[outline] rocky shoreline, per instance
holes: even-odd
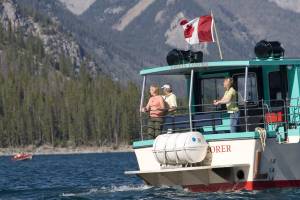
[[[44,146],[36,147],[30,146],[26,147],[10,148],[0,148],[0,156],[8,156],[13,155],[17,153],[23,152],[32,154],[37,155],[53,155],[74,154],[79,154],[98,153],[102,153],[123,152],[133,152],[132,146],[128,145],[121,145],[118,147],[109,146],[97,147],[84,146],[76,147],[53,147],[45,145]]]

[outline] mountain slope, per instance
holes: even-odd
[[[231,0],[224,1],[212,0],[194,0],[188,1],[170,0],[165,1],[121,0],[97,0],[81,13],[74,14],[60,1],[17,0],[22,4],[31,5],[49,15],[57,17],[66,30],[70,31],[85,50],[94,56],[97,63],[101,65],[104,71],[110,73],[118,80],[139,80],[137,73],[144,66],[166,65],[165,56],[173,47],[187,48],[186,44],[179,38],[176,32],[177,21],[184,16],[190,19],[200,15],[209,14],[213,10],[225,59],[248,59],[254,57],[253,50],[255,43],[262,39],[281,41],[286,49],[286,55],[291,57],[297,56],[300,49],[295,40],[300,27],[293,24],[300,24],[300,13],[295,9],[290,9],[297,4],[288,3],[288,5],[276,0],[265,1],[257,0],[248,1],[244,0],[239,1]],[[219,59],[216,43],[195,47],[205,52],[204,61]]]
[[[18,4],[14,1],[10,0],[3,0],[3,2],[0,2],[0,21],[2,25],[5,30],[10,30],[19,32],[24,35],[25,38],[32,35],[41,39],[45,52],[51,56],[51,62],[53,67],[59,68],[59,64],[60,60],[64,57],[68,57],[73,65],[74,70],[78,71],[80,67],[83,63],[88,67],[91,73],[96,73],[101,70],[92,60],[88,58],[86,53],[72,36],[69,32],[63,31],[60,22],[56,18],[49,16],[42,15],[34,10],[33,8],[27,6],[23,6]]]

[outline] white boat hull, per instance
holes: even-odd
[[[192,191],[206,191],[243,190],[241,189],[252,190],[276,187],[300,187],[300,172],[299,168],[300,164],[299,154],[300,150],[299,137],[297,138],[289,138],[296,143],[278,144],[274,138],[267,139],[264,151],[262,149],[261,143],[259,139],[239,139],[224,141],[213,141],[209,142],[210,152],[205,160],[197,166],[162,166],[156,160],[152,152],[152,147],[135,149],[135,153],[137,158],[140,170],[138,171],[127,172],[127,174],[135,174],[139,176],[148,184],[156,186],[166,185],[169,186],[179,185]]]

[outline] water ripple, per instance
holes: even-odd
[[[259,191],[216,192],[214,193],[193,193],[179,187],[153,187],[145,185],[138,177],[124,175],[124,171],[129,170],[135,170],[137,167],[136,159],[133,153],[108,153],[106,154],[63,155],[49,156],[34,156],[33,160],[28,162],[11,162],[10,157],[0,157],[0,199],[15,200],[40,199],[55,200],[60,199],[65,200],[76,199],[81,200],[112,199],[131,199],[152,200],[156,199],[167,200],[182,200],[215,199],[219,200],[228,199],[300,199],[300,188],[282,190],[278,189]]]

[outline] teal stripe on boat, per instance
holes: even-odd
[[[168,74],[172,74],[172,72],[181,72],[192,69],[205,69],[205,70],[210,67],[216,67],[218,68],[226,66],[231,67],[242,66],[249,65],[249,61],[222,61],[218,62],[209,62],[195,63],[191,63],[175,65],[166,66],[156,67],[146,68],[140,71],[140,75],[159,74],[164,74],[164,73]]]
[[[148,147],[152,147],[153,145],[154,140],[144,140],[142,141],[137,141],[133,142],[133,148],[135,149]]]
[[[272,59],[262,60],[256,59],[252,60],[236,61],[222,61],[210,62],[194,63],[190,63],[175,65],[168,66],[154,67],[142,69],[140,72],[140,75],[161,74],[183,74],[192,69],[199,70],[201,71],[201,69],[207,71],[211,69],[212,70],[225,69],[226,66],[226,69],[239,67],[250,66],[248,67],[265,66],[263,67],[282,65],[295,65],[300,64],[300,59],[294,59],[286,58],[284,59],[280,59],[276,60]]]
[[[295,129],[288,129],[288,136],[300,136],[300,132],[299,128]]]
[[[238,133],[230,133],[218,134],[214,134],[204,135],[204,136],[207,141],[222,140],[229,140],[246,139],[256,139],[260,138],[258,132],[240,132]],[[268,138],[276,137],[276,133],[272,131],[273,132],[268,132]]]
[[[210,141],[214,141],[231,140],[235,140],[242,139],[240,140],[247,139],[258,139],[260,138],[258,133],[256,132],[242,132],[238,133],[230,133],[218,134],[214,134],[204,135],[205,139],[209,142]],[[141,148],[152,147],[153,145],[154,140],[144,140],[142,141],[135,141],[133,144],[133,148],[136,149]],[[270,132],[268,132],[268,138],[272,138],[276,137],[276,132],[274,131]]]

